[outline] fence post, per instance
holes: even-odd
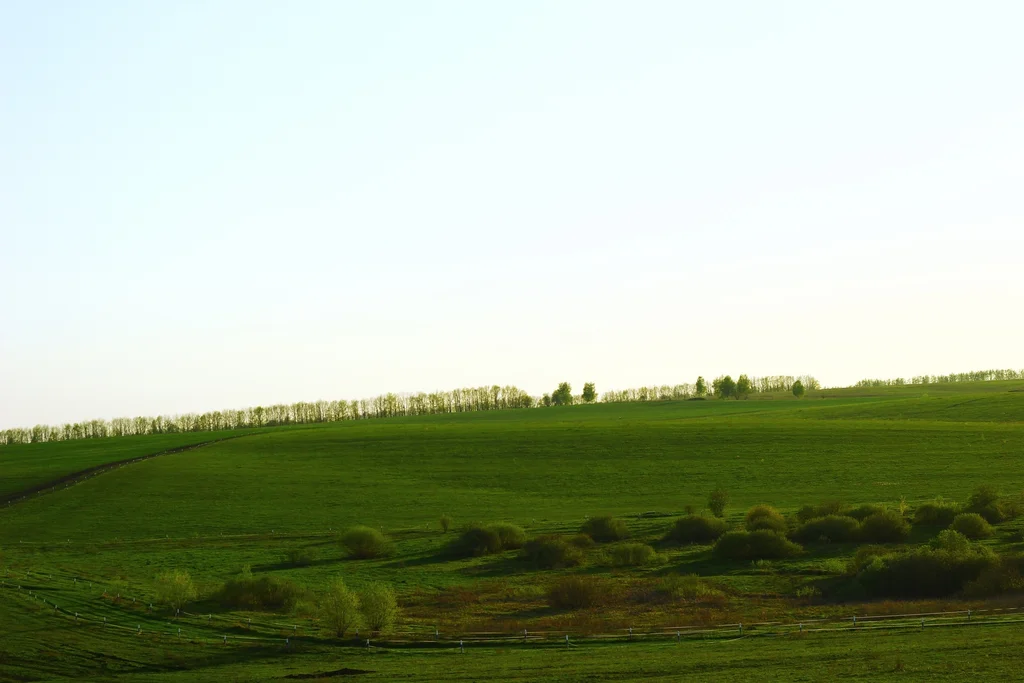
[[[742,635],[743,631],[743,626],[741,622],[738,626],[739,628],[739,634]]]
[[[464,653],[464,642],[461,638],[460,641],[460,653]]]
[[[680,631],[677,631],[676,636],[677,643],[680,642],[681,642],[681,635]]]
[[[569,636],[568,633],[565,637],[566,646],[567,650],[570,646],[570,643]]]

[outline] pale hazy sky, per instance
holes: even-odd
[[[5,0],[0,12],[0,428],[98,417],[166,413],[500,383],[542,394],[561,380],[607,388],[692,381],[700,374],[813,374],[830,386],[872,377],[1024,366],[1024,40],[1024,3],[1016,2],[360,2],[101,2]]]

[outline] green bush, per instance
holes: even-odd
[[[713,550],[714,555],[722,559],[737,560],[780,559],[790,557],[797,554],[802,550],[800,546],[788,540],[785,536],[773,531],[763,529],[750,532],[746,531],[737,531],[729,532],[720,537],[716,543]]]
[[[864,504],[850,510],[846,511],[846,515],[858,520],[858,521],[862,521],[868,517],[875,514],[885,512],[886,508],[882,506],[874,504]]]
[[[452,524],[452,519],[448,514],[443,514],[439,519],[439,524],[443,533],[447,534]]]
[[[341,538],[341,544],[352,559],[369,559],[383,557],[390,554],[390,545],[384,535],[379,530],[364,526],[356,526],[346,531]]]
[[[949,528],[972,540],[977,540],[991,537],[994,533],[993,527],[979,513],[961,513],[955,517]]]
[[[871,545],[866,545],[858,548],[854,556],[847,565],[847,574],[853,576],[858,574],[874,561],[876,557],[883,557],[892,554],[893,550],[885,546]]]
[[[841,501],[828,501],[813,505],[805,505],[800,508],[797,513],[798,522],[805,523],[811,520],[829,516],[844,515],[846,507]]]
[[[727,531],[727,524],[719,518],[700,515],[690,515],[677,519],[665,537],[665,541],[688,544],[696,543],[703,544],[712,543]]]
[[[581,532],[586,534],[598,542],[611,542],[625,539],[629,537],[629,531],[624,521],[620,519],[609,516],[604,516],[588,519],[581,528]]]
[[[299,599],[306,594],[292,582],[280,578],[264,576],[256,578],[243,576],[227,581],[214,597],[214,601],[224,608],[252,610],[287,610],[292,608]]]
[[[588,535],[581,533],[573,536],[568,539],[568,543],[582,550],[592,549],[595,545],[595,541]]]
[[[521,527],[508,523],[495,523],[490,528],[498,535],[502,551],[522,548],[526,542],[527,538],[525,531]]]
[[[872,543],[895,543],[905,541],[910,535],[910,526],[899,512],[895,510],[884,509],[868,516],[860,524],[859,534],[862,540]]]
[[[478,557],[499,552],[502,548],[500,536],[493,528],[473,525],[463,530],[461,534],[448,545],[448,553],[457,557]]]
[[[594,577],[584,576],[566,576],[555,581],[548,589],[547,599],[550,606],[559,609],[583,609],[600,605],[602,595],[601,586]]]
[[[700,577],[694,574],[688,575],[669,575],[660,580],[660,591],[670,600],[686,600],[695,601],[708,598],[721,596],[722,592],[708,583]]]
[[[932,541],[931,546],[936,549],[946,550],[953,552],[965,552],[971,548],[970,540],[960,532],[950,529],[945,529],[939,533],[937,537]]]
[[[722,518],[728,501],[728,494],[723,488],[719,487],[710,494],[708,502],[708,508],[715,517]]]
[[[998,561],[995,555],[986,549],[976,547],[962,552],[938,549],[922,548],[905,553],[874,557],[857,575],[857,580],[870,596],[877,597],[909,598],[926,597],[945,597],[962,591],[968,583],[979,578],[984,570],[996,566]]]
[[[641,543],[626,543],[611,547],[608,552],[609,558],[614,566],[642,566],[650,563],[655,559],[656,555],[655,551],[651,546]]]
[[[374,582],[367,586],[359,595],[359,603],[363,618],[367,626],[375,633],[387,632],[392,629],[399,613],[399,609],[394,589],[388,584],[381,582]]]
[[[348,588],[342,578],[337,578],[329,586],[319,605],[319,614],[322,621],[328,627],[339,637],[343,637],[348,630],[358,628],[361,622],[359,607],[359,601],[355,593]]]
[[[936,527],[948,527],[952,522],[954,518],[960,511],[960,506],[954,502],[950,502],[936,501],[936,502],[923,504],[915,510],[913,519],[915,525],[919,526]]]
[[[545,535],[532,539],[525,544],[521,553],[522,559],[536,569],[556,569],[576,566],[582,563],[584,555],[580,547],[568,541],[563,537],[555,535]]]
[[[767,530],[781,533],[785,533],[787,529],[787,524],[785,518],[776,510],[772,507],[767,505],[757,505],[749,509],[745,517],[745,527],[747,531]]]
[[[313,561],[313,555],[308,549],[293,548],[286,551],[283,560],[283,564],[295,567],[303,567],[311,565]]]
[[[160,574],[156,579],[157,598],[159,602],[166,604],[175,609],[179,609],[189,602],[195,600],[197,596],[197,592],[189,572],[182,570],[172,570]]]
[[[1019,500],[1008,500],[1001,497],[997,490],[989,486],[981,486],[974,491],[969,498],[964,508],[964,512],[980,514],[987,521],[992,524],[997,524],[1015,518],[1021,514],[1021,504]]]
[[[1001,556],[994,565],[985,567],[976,578],[968,582],[964,587],[964,594],[972,598],[993,596],[1007,593],[1024,591],[1024,556],[1017,555]]]
[[[793,532],[793,538],[804,543],[845,543],[857,540],[859,536],[859,525],[856,520],[848,516],[828,515],[828,516],[813,518],[803,524]]]

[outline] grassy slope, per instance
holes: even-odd
[[[655,511],[678,513],[687,504],[701,505],[709,489],[721,484],[731,492],[735,515],[751,503],[768,501],[785,508],[838,495],[852,502],[963,496],[978,483],[998,482],[1006,491],[1024,487],[1024,421],[1024,393],[992,392],[990,385],[949,399],[921,398],[919,390],[883,391],[879,396],[845,395],[823,400],[626,404],[345,423],[298,430],[273,430],[109,472],[71,488],[0,511],[0,547],[7,547],[6,563],[22,569],[63,570],[115,583],[134,594],[151,595],[151,578],[164,567],[187,567],[207,591],[248,563],[258,572],[282,574],[314,589],[340,573],[357,585],[374,577],[395,582],[404,596],[464,584],[482,585],[509,574],[515,586],[544,580],[501,558],[442,563],[435,555],[445,538],[436,531],[436,516],[449,511],[458,521],[507,519],[524,524],[530,532],[574,529],[586,514]],[[615,647],[588,647],[586,656],[498,649],[456,660],[439,653],[395,653],[365,663],[363,654],[326,652],[286,661],[226,653],[191,652],[90,633],[81,645],[32,608],[0,611],[0,629],[25,636],[0,647],[0,673],[23,665],[35,675],[92,673],[110,649],[127,662],[145,663],[131,678],[164,680],[167,667],[205,665],[203,676],[259,677],[351,666],[379,671],[382,678],[414,671],[425,681],[447,676],[562,680],[692,676],[719,679],[724,665],[734,681],[765,677],[760,656],[778,679],[868,677],[893,669],[901,649],[909,672],[922,680],[957,680],[967,673],[1004,675],[1008,647],[1020,633],[1009,628],[1005,637],[927,633],[890,648],[896,637],[810,639],[795,646],[763,642],[693,645],[682,668],[671,646],[647,646],[638,660],[624,661]],[[709,565],[704,550],[671,551],[663,570],[717,575],[735,590],[762,592],[793,590],[788,576],[763,576],[746,568]],[[399,553],[389,560],[360,563],[343,561],[329,531],[356,521],[382,525],[395,534]],[[310,568],[290,569],[276,565],[289,547],[304,547],[318,558]],[[980,669],[951,658],[946,648],[971,643],[986,660]],[[630,521],[637,536],[655,539],[669,520]],[[99,456],[93,451],[73,458],[68,444],[62,461],[80,463]],[[22,452],[20,477],[47,476],[33,472]],[[169,447],[153,438],[137,454]],[[456,624],[462,616],[453,613],[441,618]],[[259,537],[230,537],[247,531]]]

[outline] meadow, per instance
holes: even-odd
[[[926,680],[958,680],[968,675],[1010,675],[1021,626],[1016,624],[1017,593],[888,599],[840,592],[860,543],[807,543],[801,553],[769,560],[739,561],[717,556],[709,544],[673,544],[663,539],[676,518],[704,510],[713,489],[726,491],[725,524],[740,529],[751,505],[772,504],[794,531],[799,507],[838,499],[849,506],[876,504],[906,516],[935,499],[964,502],[980,486],[995,485],[1008,500],[1024,491],[1024,381],[820,391],[805,396],[761,395],[755,400],[665,401],[556,407],[354,421],[235,432],[157,435],[9,446],[0,450],[0,493],[10,497],[90,468],[161,453],[0,508],[0,630],[0,680],[85,678],[261,680],[350,668],[369,679],[449,680],[715,680],[869,678],[890,674]],[[531,538],[552,535],[575,539],[588,519],[605,514],[621,519],[630,538],[582,547],[579,564],[549,569],[531,565],[517,548],[472,556],[453,555],[449,547],[467,525],[513,524]],[[356,591],[377,581],[394,587],[401,610],[397,622],[369,649],[351,633],[340,639],[326,629],[320,604],[329,585],[340,576]],[[927,628],[794,631],[793,624],[816,620],[968,610],[992,616],[969,625],[930,616]],[[227,606],[216,595],[238,576],[273,579],[291,587],[295,596],[285,607]],[[564,577],[583,577],[601,593],[594,605],[578,608],[552,607],[549,589]],[[355,525],[369,526],[385,537],[389,552],[369,559],[352,559],[340,535]],[[197,591],[180,614],[163,601],[157,578],[168,571],[188,572]],[[994,534],[974,543],[987,551],[1018,554],[1024,548],[1021,517],[996,523]],[[934,543],[939,529],[916,526],[894,548],[907,551]],[[643,638],[674,627],[707,629],[705,638]],[[652,556],[638,564],[620,560],[627,544],[649,545]],[[736,633],[737,623],[777,625]],[[524,628],[538,640],[515,641]]]

